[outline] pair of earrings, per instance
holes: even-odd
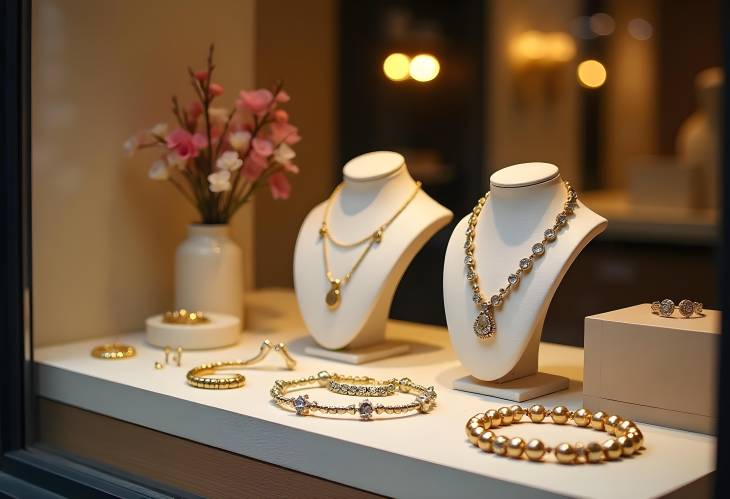
[[[164,366],[161,362],[155,362],[154,366],[157,370],[161,369],[166,365],[170,365],[170,360],[172,357],[172,362],[174,362],[177,367],[181,367],[181,363],[183,348],[180,346],[177,347],[174,354],[170,346],[166,346],[164,350],[165,360]]]

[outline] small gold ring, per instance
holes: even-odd
[[[163,316],[162,322],[169,324],[197,325],[209,323],[210,319],[201,311],[189,311],[185,309],[177,309],[179,310],[166,311]]]
[[[92,349],[91,354],[93,357],[106,360],[119,360],[133,357],[137,354],[135,348],[129,345],[116,343],[115,343],[98,346]]]

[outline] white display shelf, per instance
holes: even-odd
[[[452,390],[452,381],[465,375],[449,345],[447,331],[442,328],[390,321],[387,338],[412,343],[410,354],[356,367],[302,355],[305,347],[310,342],[302,325],[291,292],[270,291],[255,294],[250,301],[250,325],[239,346],[207,352],[184,352],[182,369],[171,366],[156,371],[152,365],[163,358],[160,350],[146,344],[142,332],[41,348],[35,351],[38,394],[44,397],[225,450],[387,496],[404,497],[537,497],[568,496],[591,497],[658,497],[709,475],[714,471],[716,441],[714,437],[643,424],[647,449],[638,457],[596,465],[568,466],[517,461],[484,453],[467,443],[463,426],[472,414],[510,404],[498,399]],[[322,370],[387,378],[408,376],[418,383],[436,386],[439,403],[432,413],[367,422],[323,417],[299,417],[270,403],[269,391],[275,379],[310,375]],[[199,390],[185,383],[186,370],[200,363],[251,357],[266,337],[275,342],[286,341],[299,364],[294,372],[279,370],[281,359],[272,354],[262,365],[246,370],[247,385],[240,389],[220,391]],[[570,377],[570,389],[535,400],[547,406],[563,404],[573,408],[581,405],[583,349],[542,343],[539,370]],[[583,429],[553,425],[518,424],[499,430],[508,436],[539,437],[554,444],[605,438],[605,434]],[[130,343],[139,350],[135,359],[103,362],[90,356],[92,346],[112,340]],[[310,389],[310,397],[323,403],[334,396],[320,389]]]

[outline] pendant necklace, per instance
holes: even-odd
[[[502,288],[488,300],[483,297],[479,284],[479,276],[476,268],[475,251],[475,240],[476,226],[481,212],[489,196],[489,192],[483,197],[479,199],[470,216],[464,245],[465,253],[466,278],[473,292],[473,300],[479,311],[473,323],[474,334],[481,339],[493,337],[497,330],[495,318],[495,311],[501,307],[506,297],[519,285],[522,274],[530,271],[534,261],[545,254],[547,244],[556,241],[559,231],[566,225],[568,216],[572,214],[577,205],[577,194],[575,190],[568,182],[564,181],[567,192],[563,210],[556,215],[554,225],[545,230],[543,240],[532,245],[530,255],[520,260],[516,271],[508,276],[506,288]]]
[[[380,243],[386,230],[405,209],[415,197],[421,187],[421,182],[417,181],[413,192],[390,218],[369,235],[357,241],[346,243],[339,240],[331,233],[328,224],[329,215],[332,204],[344,185],[339,185],[333,192],[327,202],[324,212],[323,219],[319,232],[322,244],[326,277],[331,285],[325,297],[325,302],[331,310],[337,309],[342,299],[342,289],[352,276],[373,246]],[[334,245],[343,248],[353,248],[366,245],[350,270],[341,278],[334,278],[329,261],[328,241]]]

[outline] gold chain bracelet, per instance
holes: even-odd
[[[403,378],[397,381],[398,392],[416,395],[416,400],[410,403],[385,405],[381,404],[374,404],[367,399],[363,400],[358,404],[342,405],[321,404],[315,401],[310,401],[308,394],[303,394],[296,397],[286,397],[287,393],[293,389],[311,386],[330,389],[333,378],[361,383],[374,383],[376,387],[387,386],[396,381],[390,380],[385,382],[374,380],[373,378],[336,375],[323,371],[316,375],[290,380],[277,380],[269,393],[276,404],[283,408],[293,409],[299,417],[318,413],[336,415],[359,415],[361,420],[370,420],[376,414],[402,414],[413,411],[428,413],[435,405],[436,394],[433,387],[426,387],[415,383],[408,378]],[[346,395],[351,395],[349,388]],[[354,395],[358,395],[359,387]]]
[[[399,390],[400,386],[399,380],[395,379],[380,381],[370,377],[362,376],[350,376],[332,373],[328,382],[325,387],[331,392],[351,396],[362,396],[381,397],[393,395]]]
[[[188,372],[186,376],[187,382],[194,387],[204,389],[233,389],[241,387],[245,384],[246,378],[241,374],[237,373],[230,375],[221,375],[218,371],[228,369],[234,369],[251,366],[263,360],[272,350],[279,353],[283,357],[287,369],[291,370],[296,367],[296,361],[291,357],[285,344],[281,343],[274,345],[267,338],[261,345],[257,354],[250,359],[246,360],[222,361],[205,364],[195,367]]]
[[[545,455],[554,453],[558,462],[563,464],[596,463],[606,460],[614,460],[623,456],[628,457],[643,448],[644,440],[642,433],[633,422],[614,415],[609,416],[602,411],[593,413],[583,408],[572,411],[562,405],[547,411],[542,405],[534,405],[527,409],[517,405],[477,414],[468,420],[466,427],[466,434],[470,442],[484,451],[521,460],[524,456],[531,461],[541,461]],[[571,421],[578,427],[590,427],[598,431],[604,431],[616,438],[610,438],[601,443],[576,444],[562,443],[554,448],[547,446],[538,438],[526,442],[520,437],[509,438],[503,435],[498,435],[490,430],[521,421],[526,414],[532,423],[542,423],[548,416],[554,424],[563,425]]]

